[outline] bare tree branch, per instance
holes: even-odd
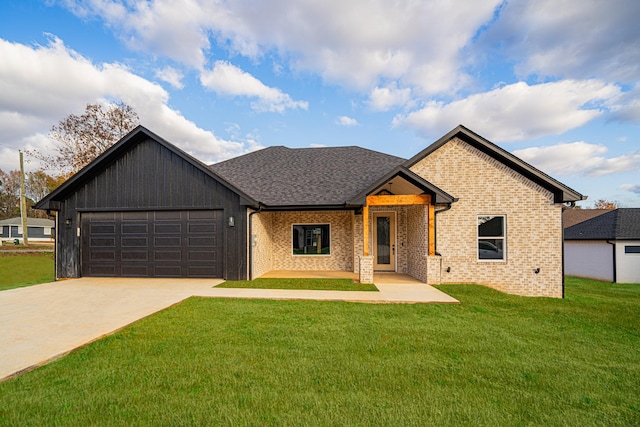
[[[45,162],[57,169],[62,174],[72,174],[77,172],[89,163],[139,124],[139,117],[133,108],[127,104],[121,102],[105,107],[98,104],[87,104],[85,111],[81,116],[71,114],[52,127],[48,137],[54,142],[54,153],[50,155],[36,151],[29,151],[28,154]]]

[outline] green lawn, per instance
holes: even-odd
[[[0,251],[0,291],[9,289],[50,282],[54,280],[54,269],[53,254],[28,253],[20,254],[4,254]]]
[[[118,333],[84,347],[55,362],[0,385],[0,424],[17,426],[64,425],[251,425],[492,426],[515,425],[564,426],[625,426],[640,425],[640,285],[615,285],[569,278],[564,300],[510,296],[479,286],[450,285],[439,288],[463,302],[458,305],[380,305],[334,302],[243,300],[193,298],[140,321]]]
[[[366,284],[356,283],[350,279],[330,279],[316,278],[294,279],[259,278],[251,281],[227,281],[215,287],[222,288],[237,288],[272,289],[290,289],[313,290],[328,290],[351,291],[378,291],[374,284]]]

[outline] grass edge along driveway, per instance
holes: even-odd
[[[78,350],[57,361],[0,385],[0,425],[473,425],[638,425],[640,421],[640,285],[622,285],[567,279],[566,300],[510,296],[481,286],[449,285],[440,288],[463,302],[459,305],[383,305],[306,301],[231,300],[193,298],[142,320],[121,331]]]
[[[53,282],[54,278],[54,264],[53,260],[54,256],[52,253],[0,253],[0,291],[43,283]]]

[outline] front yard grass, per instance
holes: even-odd
[[[452,285],[439,287],[462,302],[458,305],[379,305],[335,302],[247,300],[191,298],[34,371],[0,384],[0,424],[5,425],[364,425],[385,426],[450,425],[639,426],[640,420],[640,285],[619,285],[569,278],[564,300],[510,296],[481,286]]]
[[[38,253],[4,254],[0,251],[0,291],[43,283],[52,282],[54,279],[54,269],[53,254],[49,253]]]
[[[350,279],[318,278],[307,278],[303,279],[295,278],[259,278],[249,281],[227,281],[215,287],[222,288],[243,288],[266,289],[320,290],[357,291],[378,291],[374,284],[365,284],[357,283]]]

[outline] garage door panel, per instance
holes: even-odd
[[[181,245],[181,237],[177,236],[178,237],[160,237],[156,236],[154,239],[154,244],[156,248],[159,247],[180,247]]]
[[[148,247],[149,245],[149,238],[147,237],[123,237],[121,238],[122,246],[123,248],[134,247]]]
[[[202,267],[190,266],[188,273],[189,277],[217,277],[221,274],[213,267]]]
[[[90,241],[90,246],[93,248],[105,247],[114,248],[116,243],[114,237],[94,238],[92,237]]]
[[[189,233],[214,233],[216,232],[216,228],[214,223],[190,223],[189,226]]]
[[[115,250],[105,251],[107,250],[93,250],[90,254],[90,259],[93,261],[106,261],[110,262],[116,260],[116,254]]]
[[[89,269],[89,274],[86,276],[105,277],[117,277],[116,270],[114,265],[92,265]]]
[[[149,260],[149,251],[121,251],[121,261],[144,262]]]
[[[149,266],[142,264],[137,265],[127,264],[123,264],[121,270],[121,274],[118,276],[127,277],[150,277],[149,270]]]
[[[156,223],[154,227],[154,233],[159,234],[181,234],[183,231],[182,224],[178,223]]]
[[[139,212],[103,212],[82,214],[82,276],[164,277],[222,277],[221,240],[216,234],[223,231],[222,223],[223,215],[218,211],[169,211]]]
[[[122,224],[122,234],[133,234],[137,235],[141,234],[145,234],[149,233],[149,225],[147,224],[139,224],[133,223],[135,224],[128,223],[130,224]]]
[[[154,214],[155,221],[174,220],[180,220],[183,218],[184,214],[185,211],[155,211]]]
[[[156,250],[154,253],[154,259],[157,261],[166,261],[181,262],[182,258],[182,253],[179,251],[160,251]]]
[[[115,224],[106,224],[94,223],[96,224],[91,224],[89,229],[91,234],[93,235],[102,234],[107,234],[111,235],[116,233],[116,228]]]

